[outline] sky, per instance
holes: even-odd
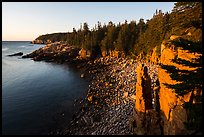
[[[172,11],[174,4],[174,2],[2,2],[2,41],[31,41],[41,35],[60,32],[72,32],[74,27],[77,31],[80,27],[80,24],[87,22],[91,30],[99,20],[103,26],[104,22],[106,24],[110,21],[116,24],[124,23],[126,19],[128,23],[133,20],[138,22],[140,18],[143,18],[144,20],[151,19],[157,8],[159,10],[161,9],[163,13]]]

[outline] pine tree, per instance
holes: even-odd
[[[129,45],[131,54],[132,53],[134,52],[134,45],[136,40],[137,34],[137,30],[136,21],[131,21],[129,25],[130,33],[130,38]]]
[[[179,29],[184,28],[190,28],[188,27],[193,26],[201,28],[202,26],[202,3],[200,2],[176,2],[171,14],[171,21],[172,25],[171,25],[174,29],[173,28],[172,33],[180,35],[183,32]],[[187,17],[189,18],[184,18]]]
[[[101,43],[102,45],[102,49],[106,51],[107,52],[111,51],[109,50],[113,51],[115,49],[114,44],[115,39],[116,41],[117,35],[117,31],[115,25],[111,22],[110,21],[107,27],[107,33],[106,31],[105,36]]]
[[[129,42],[130,44],[130,35],[131,35],[129,26],[126,21],[125,24],[122,25],[120,30],[115,44],[115,48],[120,51],[123,51],[125,54],[125,56],[129,54],[130,47]]]

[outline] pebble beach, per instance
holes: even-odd
[[[143,61],[137,63],[136,60],[123,58],[117,58],[108,56],[99,58],[93,61],[90,61],[82,66],[78,66],[78,68],[84,69],[84,74],[92,77],[91,83],[87,92],[86,98],[80,101],[76,101],[80,104],[80,109],[75,115],[69,125],[61,132],[57,132],[57,134],[70,135],[134,135],[133,128],[133,116],[135,103],[136,91],[136,85],[137,79],[136,69],[139,64],[143,64],[148,67],[148,72],[151,79],[151,83],[152,89],[156,84],[158,72],[158,66],[151,63],[147,63]]]

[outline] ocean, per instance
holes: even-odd
[[[74,68],[64,64],[58,64],[50,62],[42,62],[44,61],[36,62],[29,58],[23,59],[19,56],[15,56],[9,57],[7,55],[19,52],[23,52],[24,55],[44,46],[45,45],[39,44],[32,44],[28,41],[3,41],[2,44],[2,134],[5,135],[32,135],[47,134],[52,131],[62,129],[68,125],[73,115],[77,109],[74,105],[74,100],[78,100],[84,98],[89,84],[89,80],[85,78],[80,78],[81,71]]]

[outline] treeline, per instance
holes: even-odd
[[[145,21],[141,18],[138,22],[134,21],[121,23],[116,24],[111,21],[107,24],[102,25],[99,21],[94,28],[90,29],[88,23],[85,22],[77,31],[74,27],[73,32],[63,33],[58,33],[43,35],[36,38],[45,42],[45,41],[49,40],[53,42],[58,41],[63,41],[70,45],[82,48],[89,50],[93,53],[101,54],[101,51],[105,51],[107,55],[111,51],[115,50],[119,51],[125,55],[125,56],[132,55],[146,54],[150,52],[154,48],[157,46],[157,53],[160,54],[160,47],[161,43],[164,39],[169,38],[170,35],[175,34],[182,33],[179,29],[183,22],[190,22],[184,25],[192,24],[196,24],[195,25],[200,23],[200,18],[203,15],[199,13],[200,9],[201,3],[197,2],[190,2],[190,9],[194,9],[193,10],[177,8],[183,2],[174,3],[175,5],[171,13],[164,13],[160,10],[156,10],[152,18],[152,19]]]

